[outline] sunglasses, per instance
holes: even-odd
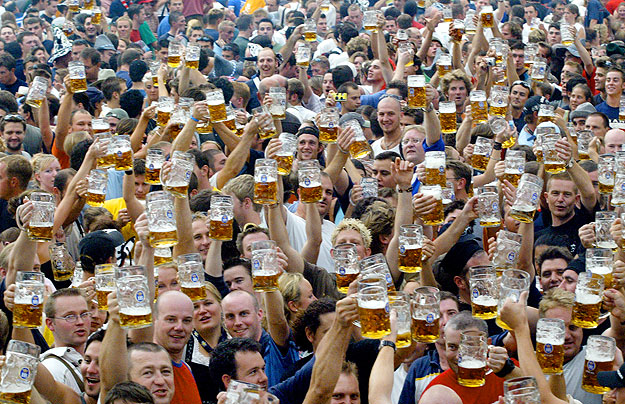
[[[3,121],[16,122],[25,122],[25,120],[21,115],[17,114],[6,114],[2,119]]]
[[[522,80],[518,80],[514,82],[513,82],[511,87],[510,88],[514,87],[512,86],[520,85],[529,90],[531,90],[531,89],[530,85],[526,82]]]

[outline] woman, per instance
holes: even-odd
[[[146,107],[152,105],[152,102],[153,103],[157,102],[159,97],[158,88],[153,85],[153,82],[151,76],[146,75],[147,79],[144,76],[143,84],[144,82],[145,90],[147,95],[146,99],[145,104]]]
[[[574,86],[569,95],[569,106],[571,112],[576,110],[578,106],[586,102],[592,103],[592,93],[590,89],[586,84],[581,83]]]
[[[283,298],[285,315],[290,327],[292,327],[298,312],[305,310],[313,302],[317,300],[313,293],[312,285],[305,279],[301,273],[283,273],[278,280],[278,286]]]
[[[132,21],[127,16],[123,16],[118,19],[116,23],[117,33],[119,40],[123,39],[130,42],[130,36],[132,25]]]
[[[362,74],[362,66],[367,59],[367,58],[364,52],[354,52],[350,58],[350,62],[354,64],[358,73],[356,78],[355,79],[357,83],[364,83],[365,80]]]
[[[584,28],[582,24],[578,22],[580,15],[579,8],[574,4],[568,4],[565,9],[563,16],[565,22],[571,25],[574,25],[577,31],[577,37],[581,38],[585,38],[586,36]]]
[[[54,187],[54,180],[57,174],[61,169],[60,163],[56,157],[50,154],[39,153],[34,155],[31,160],[31,164],[33,168],[34,178],[38,187],[47,192],[53,193]]]
[[[208,371],[208,367],[211,353],[218,344],[228,338],[227,334],[222,325],[221,295],[215,286],[211,283],[206,283],[207,298],[193,303],[194,307],[193,319],[194,329],[187,345],[186,350],[185,360],[191,367],[195,380],[198,381],[198,390],[203,401],[209,400],[212,391],[211,384],[205,382],[211,379]]]

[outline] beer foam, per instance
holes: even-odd
[[[459,362],[459,366],[466,369],[474,369],[485,368],[486,366],[486,362],[473,358],[461,358],[463,359]]]
[[[121,308],[120,306],[120,313],[125,315],[132,316],[142,316],[146,315],[151,314],[151,308],[149,307],[131,307]]]
[[[602,275],[611,274],[612,272],[612,268],[607,266],[598,266],[600,267],[589,268],[590,272],[593,274],[597,274]]]
[[[387,302],[383,300],[363,300],[359,298],[358,301],[358,305],[360,308],[367,309],[385,309],[387,305]]]
[[[481,295],[476,298],[471,299],[472,303],[483,306],[497,306],[498,301],[495,297]]]
[[[580,293],[579,289],[576,295],[576,302],[580,304],[587,305],[593,305],[597,304],[601,302],[601,296],[592,294]]]
[[[536,341],[538,343],[544,344],[545,345],[550,344],[555,346],[562,345],[564,344],[565,340],[565,336],[563,335],[559,338],[558,339],[557,334],[548,332],[545,332],[545,333],[537,336]]]

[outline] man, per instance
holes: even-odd
[[[262,222],[260,214],[262,206],[253,202],[254,198],[254,176],[247,174],[245,175],[240,175],[232,179],[226,184],[222,190],[224,195],[229,195],[233,197],[233,204],[234,218],[239,225],[242,230],[248,222],[258,225]]]
[[[337,90],[337,93],[343,93],[347,94],[346,100],[340,103],[340,112],[341,116],[347,114],[345,113],[354,112],[359,108],[361,104],[360,95],[360,89],[358,85],[353,82],[349,81],[341,84]]]
[[[372,149],[375,156],[385,151],[392,151],[399,154],[400,152],[401,131],[400,120],[403,115],[400,102],[396,99],[389,96],[381,99],[378,105],[377,115],[378,121],[383,133],[383,137],[377,140],[371,144]]]
[[[578,106],[575,110],[570,113],[570,118],[574,125],[576,131],[586,130],[586,121],[588,117],[591,113],[596,112],[595,107],[589,102],[585,102]]]
[[[595,88],[599,93],[593,97],[593,105],[597,105],[605,101],[607,97],[606,88],[605,90],[606,76],[609,68],[612,64],[609,58],[605,57],[600,57],[595,62],[596,67],[595,78]]]
[[[466,202],[469,198],[468,192],[470,188],[472,173],[472,168],[466,164],[456,160],[447,160],[446,165],[446,174],[447,182],[453,184],[455,200],[460,200]]]
[[[510,89],[510,105],[511,113],[516,129],[520,133],[525,123],[523,118],[524,116],[524,107],[531,94],[531,87],[524,81],[519,80],[513,83]]]
[[[15,73],[16,69],[16,61],[9,53],[0,54],[0,89],[8,91],[15,95],[20,87],[28,87],[28,85],[25,81],[21,80],[17,77]]]
[[[603,113],[600,112],[590,113],[586,121],[586,130],[592,131],[594,136],[600,140],[604,141],[603,140],[607,132],[610,128],[610,122],[608,117]]]
[[[524,18],[526,22],[523,25],[523,29],[522,36],[524,44],[529,42],[529,36],[530,32],[534,29],[545,29],[540,22],[536,25],[534,23],[534,19],[538,19],[538,12],[535,5],[531,4],[525,4],[524,9]]]
[[[171,359],[173,367],[175,390],[171,403],[201,403],[198,390],[189,366],[184,362],[183,353],[186,352],[185,347],[191,335],[193,328],[193,303],[189,297],[180,291],[168,291],[158,297],[155,308],[154,335],[154,342],[164,348],[168,353]]]
[[[296,348],[289,338],[289,330],[283,308],[282,297],[279,291],[265,292],[265,298],[267,310],[267,317],[270,333],[264,330],[260,324],[263,317],[263,311],[254,295],[240,290],[229,293],[222,301],[222,307],[224,318],[224,325],[230,335],[239,338],[249,338],[262,344],[263,358],[266,364],[266,372],[268,379],[268,387],[278,383],[285,369],[294,364],[299,358]]]
[[[260,81],[270,77],[277,73],[278,67],[278,62],[275,54],[273,50],[268,48],[264,48],[259,53],[257,58],[258,76],[244,83],[250,88],[250,100],[247,107],[247,111],[251,113],[254,108],[261,106],[261,100],[258,99],[258,94],[260,87]]]
[[[542,104],[547,104],[548,100],[545,98],[537,95],[529,98],[525,103],[523,109],[523,119],[525,124],[519,133],[518,142],[521,145],[533,146],[536,138],[535,132],[538,125],[538,112]]]
[[[522,81],[529,81],[529,75],[526,68],[524,63],[525,59],[524,48],[525,50],[525,44],[520,41],[514,41],[510,47],[510,53],[512,56],[517,74]]]
[[[549,247],[538,256],[537,261],[537,268],[539,276],[539,280],[543,294],[549,291],[550,289],[559,287],[563,280],[564,274],[573,258],[567,248],[556,246]]]
[[[621,151],[623,146],[625,143],[625,131],[621,129],[611,129],[606,133],[604,141],[605,143],[605,152],[607,153],[616,154],[616,152]]]
[[[328,58],[324,56],[320,56],[313,59],[310,63],[311,70],[312,72],[312,76],[324,76],[330,69],[330,64]]]
[[[278,51],[286,42],[285,37],[279,32],[275,30],[274,24],[269,18],[264,18],[258,23],[257,36],[265,36],[271,39],[271,43],[274,51]]]
[[[239,48],[239,55],[244,56],[250,39],[254,30],[253,17],[248,14],[243,14],[238,17],[236,22],[236,26],[239,31],[239,33],[233,41]]]
[[[184,35],[186,26],[186,21],[184,16],[182,12],[176,11],[172,11],[166,19],[169,20],[169,25],[170,27],[168,31],[160,36],[159,37],[159,42],[163,39],[170,41],[176,39],[185,39],[180,37],[180,35]],[[180,41],[185,43],[186,41]]]
[[[101,85],[101,90],[106,101],[102,108],[102,112],[101,116],[105,116],[111,110],[120,108],[120,100],[121,94],[126,91],[126,82],[123,78],[115,77],[110,77],[104,80]]]
[[[441,88],[443,93],[447,98],[447,100],[456,104],[456,112],[458,116],[464,113],[465,102],[468,98],[471,87],[471,82],[468,76],[463,72],[459,70],[455,70],[450,73],[445,75],[441,80]]]
[[[139,4],[134,4],[129,6],[127,12],[129,17],[132,21],[132,29],[130,35],[130,40],[133,42],[137,42],[141,40],[147,45],[153,47],[156,43],[156,39],[146,21],[147,15],[143,5]]]
[[[619,67],[611,67],[608,71],[606,75],[605,85],[606,97],[605,101],[596,106],[596,110],[603,113],[612,121],[616,122],[619,118],[619,109],[620,99],[623,92],[625,82],[624,81],[625,74]]]
[[[316,113],[306,108],[302,104],[305,92],[304,84],[298,79],[293,78],[289,79],[288,78],[287,93],[286,92],[288,106],[287,111],[295,116],[301,123],[312,120],[316,117]],[[358,94],[357,97],[359,101],[360,95]]]
[[[101,60],[100,53],[96,49],[92,48],[85,48],[80,54],[80,60],[84,65],[86,78],[88,85],[92,85],[92,83],[98,80],[98,76],[100,69],[101,64]]]
[[[213,350],[209,367],[209,371],[213,379],[218,381],[221,390],[227,390],[231,381],[233,380],[256,384],[260,386],[262,390],[266,391],[268,387],[268,380],[265,370],[265,363],[261,349],[261,345],[253,339],[249,338],[233,338],[222,342]]]
[[[355,27],[359,32],[364,33],[363,21],[364,15],[362,10],[358,4],[353,4],[349,6],[348,11],[347,21],[353,23]]]
[[[17,35],[17,41],[20,46],[22,50],[22,55],[28,55],[31,51],[31,49],[36,47],[43,46],[40,39],[36,34],[31,32],[25,31]]]
[[[26,122],[18,115],[10,114],[12,115],[6,115],[0,122],[0,136],[3,140],[5,144],[7,154],[16,155],[21,155],[29,159],[31,157],[26,151],[25,153],[23,144],[26,131]]]
[[[234,37],[235,28],[235,24],[231,21],[226,20],[221,22],[218,26],[218,38],[215,43],[214,50],[216,55],[221,55],[224,47],[226,45],[231,43]]]
[[[170,30],[170,26],[168,18],[163,18],[160,22],[157,31],[157,37],[160,37]],[[169,10],[170,14],[175,11],[176,12],[183,12],[183,0],[171,0],[169,3]]]
[[[33,173],[32,167],[29,161],[25,157],[18,155],[13,155],[0,158],[0,232],[12,227],[17,227],[14,217],[7,211],[8,201],[12,198],[19,195],[26,190]]]
[[[239,257],[223,263],[223,275],[224,281],[230,290],[231,291],[239,290],[251,293],[255,293],[253,286],[251,262],[250,264],[249,258],[243,259]],[[251,255],[251,250],[248,254]]]
[[[549,25],[549,26],[547,34],[547,43],[551,46],[562,43],[561,42],[561,35],[560,28],[559,24],[555,23],[553,23]]]
[[[55,342],[55,348],[49,350],[41,355],[41,362],[50,372],[56,380],[68,386],[80,394],[84,389],[83,378],[79,367],[82,360],[89,331],[91,314],[87,302],[80,289],[72,288],[66,288],[58,290],[48,297],[44,309],[46,317],[46,325],[52,332]]]
[[[319,140],[319,133],[314,127],[303,127],[298,133],[298,138],[296,158],[299,161],[313,160],[318,159],[323,152],[324,148],[323,144]]]
[[[395,189],[396,183],[394,178],[391,174],[391,167],[394,163],[396,158],[401,158],[399,154],[392,151],[385,151],[375,156],[373,167],[373,177],[377,179],[378,184],[378,188],[390,188]]]

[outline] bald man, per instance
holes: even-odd
[[[393,151],[401,155],[400,149],[401,131],[400,121],[403,116],[400,101],[390,96],[382,97],[378,105],[377,114],[378,122],[383,132],[383,137],[373,142],[371,146],[375,156],[385,151]]]
[[[201,400],[197,386],[189,366],[183,359],[183,352],[193,329],[193,303],[189,297],[180,291],[169,291],[159,295],[155,307],[154,342],[164,348],[168,352],[172,362],[174,373],[175,392],[171,404],[201,404]]]
[[[604,140],[605,144],[605,152],[608,153],[614,154],[618,151],[621,151],[624,143],[625,145],[625,131],[621,129],[612,129],[606,132]]]
[[[443,385],[434,385],[424,393],[419,401],[419,404],[462,404],[462,400],[455,391],[448,387]]]

